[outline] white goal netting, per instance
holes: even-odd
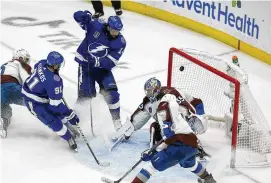
[[[226,61],[219,57],[210,55],[209,53],[202,52],[190,49],[184,49],[178,50],[174,48],[169,52],[173,55],[169,57],[169,71],[168,80],[172,86],[189,93],[193,96],[203,100],[206,114],[224,119],[227,123],[232,121],[234,115],[238,116],[238,120],[233,125],[239,126],[236,134],[232,134],[232,138],[236,138],[236,146],[233,139],[233,149],[231,165],[233,167],[242,166],[247,167],[271,165],[271,143],[270,128],[266,119],[251,92],[248,85],[248,78],[246,72],[229,61]],[[228,77],[237,79],[240,83],[240,93],[237,93],[240,99],[237,101],[235,97],[236,92],[234,83],[222,77],[219,71],[227,75]],[[239,110],[234,113],[233,105],[235,101],[238,106]],[[204,63],[209,67],[205,68],[200,62]],[[188,58],[186,54],[193,57],[194,59]]]

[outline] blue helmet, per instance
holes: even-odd
[[[149,78],[151,79],[147,80],[144,86],[144,90],[146,95],[152,103],[156,101],[156,97],[160,92],[161,87],[161,83],[158,79],[154,78]]]
[[[117,16],[110,16],[108,19],[108,24],[110,28],[115,30],[120,31],[123,29],[123,25],[121,19]]]
[[[59,53],[55,51],[53,51],[49,53],[47,57],[47,64],[51,66],[56,65],[56,64],[60,65],[62,64],[64,60],[63,56]]]

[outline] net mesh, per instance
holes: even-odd
[[[240,93],[238,121],[237,144],[235,154],[232,158],[234,158],[235,166],[243,166],[247,167],[252,166],[261,166],[270,165],[271,141],[270,128],[267,121],[252,94],[247,83],[248,79],[246,72],[230,62],[204,52],[190,49],[181,49],[181,51],[222,72],[236,79],[240,82]],[[232,114],[235,90],[235,85],[229,81],[216,74],[214,70],[208,70],[183,57],[181,54],[174,52],[172,59],[171,82],[171,86],[175,87],[194,96],[203,100],[206,114],[220,118],[224,118],[226,113],[227,114],[232,117]]]

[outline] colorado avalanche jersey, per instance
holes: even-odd
[[[34,66],[34,70],[32,74],[25,82],[22,89],[22,93],[27,99],[28,100],[34,103],[45,104],[43,105],[48,105],[48,109],[52,111],[52,112],[59,113],[65,115],[69,113],[69,110],[62,100],[63,94],[63,83],[61,78],[58,73],[57,73],[50,71],[46,65],[46,60],[41,60]]]
[[[132,115],[131,117],[131,121],[135,127],[135,129],[139,129],[144,125],[146,124],[148,120],[152,117],[156,120],[158,120],[156,114],[158,106],[160,103],[162,98],[167,94],[169,94],[174,95],[179,106],[179,112],[183,114],[181,115],[188,116],[196,113],[194,106],[194,104],[197,104],[198,99],[193,97],[190,95],[186,93],[179,91],[172,87],[162,87],[160,93],[157,97],[157,101],[152,103],[150,101],[147,97],[144,97],[143,101]],[[191,133],[190,132],[190,127],[187,132]],[[189,126],[185,125],[186,126],[188,127]]]
[[[11,82],[15,82],[20,84],[21,86],[23,83],[26,79],[31,73],[31,68],[28,64],[24,63],[19,62],[21,61],[16,60],[12,60],[12,61],[7,62],[1,66],[1,83]]]
[[[82,19],[83,13],[82,11],[78,11],[74,13],[74,18],[76,22],[80,25],[83,30],[86,30],[86,36],[78,48],[76,54],[75,61],[83,65],[88,65],[88,59],[95,57],[99,58],[100,64],[99,68],[104,68],[102,69],[110,70],[117,65],[118,61],[122,55],[126,46],[126,42],[124,38],[121,33],[115,38],[111,37],[109,33],[106,29],[106,23],[99,19],[92,19],[90,23],[85,24],[80,21]]]

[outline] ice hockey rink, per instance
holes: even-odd
[[[115,180],[122,176],[140,157],[141,152],[148,148],[148,138],[147,125],[132,137],[129,142],[123,143],[113,151],[109,152],[100,134],[113,131],[113,127],[107,107],[100,95],[92,101],[93,111],[94,130],[97,136],[95,139],[91,136],[89,118],[88,113],[80,113],[82,129],[87,137],[93,149],[100,161],[109,161],[111,166],[104,168],[97,165],[82,139],[78,139],[79,153],[74,153],[69,150],[67,143],[60,138],[35,118],[23,107],[13,106],[13,116],[7,139],[1,139],[1,162],[0,183],[7,183],[99,183],[102,176],[106,176]],[[234,55],[238,55],[241,67],[247,71],[249,76],[249,86],[260,107],[271,125],[271,94],[271,67],[245,54],[215,40],[174,25],[125,10],[122,18],[124,26],[123,34],[127,42],[127,47],[120,61],[121,65],[114,70],[121,97],[121,112],[123,121],[136,109],[144,94],[143,87],[145,81],[149,78],[155,76],[166,85],[168,53],[170,47],[180,48],[184,47],[208,52],[214,55],[229,59]],[[77,92],[77,65],[74,61],[74,53],[78,45],[85,34],[73,19],[73,13],[78,10],[89,10],[93,12],[91,4],[84,2],[77,2],[67,1],[63,2],[43,1],[36,2],[24,1],[1,1],[1,64],[11,59],[13,48],[24,48],[30,52],[32,59],[32,66],[37,61],[45,58],[50,51],[55,50],[63,54],[66,60],[65,65],[60,72],[64,80],[64,95],[70,107],[74,108]],[[230,155],[230,140],[226,137],[222,129],[210,128],[202,137],[202,141],[206,149],[212,156],[206,169],[212,172],[218,183],[252,183],[252,180],[229,169]],[[154,176],[150,179],[149,183],[196,183],[196,177],[188,171],[176,166]],[[271,168],[254,168],[244,170],[255,178],[259,183],[271,183]],[[143,165],[142,162],[132,173],[127,176],[123,182],[131,182]],[[105,7],[105,12],[107,16],[114,14],[113,8]]]

